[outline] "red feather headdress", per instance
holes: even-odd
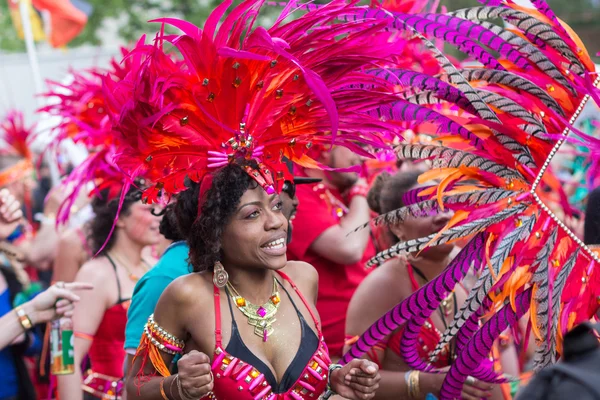
[[[356,11],[355,4],[338,1],[289,23],[283,22],[292,9],[290,4],[271,29],[253,26],[262,1],[247,1],[232,11],[218,29],[217,24],[232,1],[224,1],[209,17],[203,30],[185,21],[166,19],[156,21],[182,29],[183,35],[158,35],[154,45],[139,43],[130,55],[144,58],[121,82],[106,79],[106,87],[109,92],[109,109],[114,112],[114,126],[128,146],[118,152],[115,162],[132,178],[144,173],[156,184],[146,195],[153,202],[160,193],[173,194],[185,189],[184,180],[187,176],[198,182],[206,173],[233,162],[246,166],[250,175],[268,191],[277,190],[287,172],[282,157],[308,168],[325,168],[309,155],[310,146],[338,144],[368,156],[359,144],[383,145],[379,132],[397,132],[401,130],[398,123],[366,115],[368,111],[376,109],[381,102],[398,100],[391,96],[395,86],[363,71],[381,65],[396,65],[403,42],[391,40],[392,34],[383,29],[384,24],[365,21],[351,25],[329,24],[346,13]],[[164,42],[172,43],[184,60],[178,64],[163,49]],[[254,169],[248,166],[250,160],[259,166]]]
[[[16,180],[18,180],[29,174],[33,171],[32,156],[29,146],[29,140],[34,127],[26,127],[24,123],[24,118],[22,113],[15,110],[11,110],[0,124],[0,156],[15,156],[21,158],[17,163],[0,171],[0,187]]]
[[[112,129],[112,125],[106,109],[104,92],[102,86],[104,76],[109,73],[114,80],[125,77],[131,65],[127,58],[121,63],[111,59],[111,70],[92,69],[81,71],[71,71],[72,81],[69,85],[48,81],[49,91],[41,95],[48,98],[53,102],[37,111],[61,117],[62,121],[52,130],[53,138],[49,148],[58,153],[61,143],[68,139],[84,145],[90,154],[85,161],[73,169],[69,176],[61,182],[62,187],[68,192],[58,211],[57,224],[64,223],[69,219],[70,211],[80,193],[90,183],[94,184],[89,196],[96,195],[107,188],[109,198],[117,198],[122,191],[125,177],[113,160],[118,137]],[[126,50],[121,50],[122,55],[128,54]]]

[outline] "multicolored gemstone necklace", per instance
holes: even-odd
[[[275,316],[278,310],[280,303],[280,296],[277,287],[277,280],[273,277],[273,291],[268,301],[262,305],[255,305],[251,303],[242,296],[238,292],[228,280],[226,287],[229,294],[237,307],[248,320],[248,324],[254,327],[254,333],[258,336],[263,338],[263,342],[266,342],[269,336],[274,332],[273,323],[276,321]]]

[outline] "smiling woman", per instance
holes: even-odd
[[[282,201],[276,193],[269,193],[248,174],[244,167],[259,168],[254,162],[243,166],[230,164],[204,177],[200,183],[188,183],[188,189],[178,195],[175,208],[180,227],[190,246],[190,261],[196,273],[178,279],[165,290],[145,330],[145,334],[127,383],[129,397],[143,399],[185,399],[206,396],[222,399],[276,398],[283,396],[302,400],[304,394],[321,395],[328,386],[349,398],[370,398],[378,380],[376,367],[369,362],[356,360],[343,368],[329,367],[331,363],[320,330],[319,320],[315,307],[318,277],[312,265],[296,262],[288,262],[286,256],[287,219],[282,210]],[[168,365],[176,353],[185,353],[178,363],[178,375],[170,376]],[[165,378],[146,379],[158,372]]]

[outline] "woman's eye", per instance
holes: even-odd
[[[283,202],[281,201],[279,201],[274,205],[273,210],[277,210],[276,211],[282,210],[283,206]]]
[[[259,215],[259,211],[257,210],[253,212],[246,217],[250,219],[257,218]]]

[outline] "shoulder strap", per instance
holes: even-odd
[[[276,271],[283,279],[290,283],[290,284],[301,300],[307,309],[309,313],[315,324],[319,338],[320,340],[322,335],[319,322],[314,314],[310,305],[292,280],[284,273],[280,271]]]
[[[413,291],[417,290],[421,287],[420,286],[416,279],[414,275],[417,271],[419,271],[418,273],[426,282],[427,280],[418,269],[414,268],[412,265],[407,263],[406,266],[407,272],[409,276],[411,283]]]
[[[117,271],[117,267],[115,263],[108,253],[104,254],[112,266],[114,270],[115,274],[118,292],[118,299],[117,304],[122,302],[123,300],[121,294],[121,287],[120,282]]]
[[[221,319],[220,296],[220,289],[214,284],[214,299],[215,321],[215,335],[216,347],[222,348]]]

